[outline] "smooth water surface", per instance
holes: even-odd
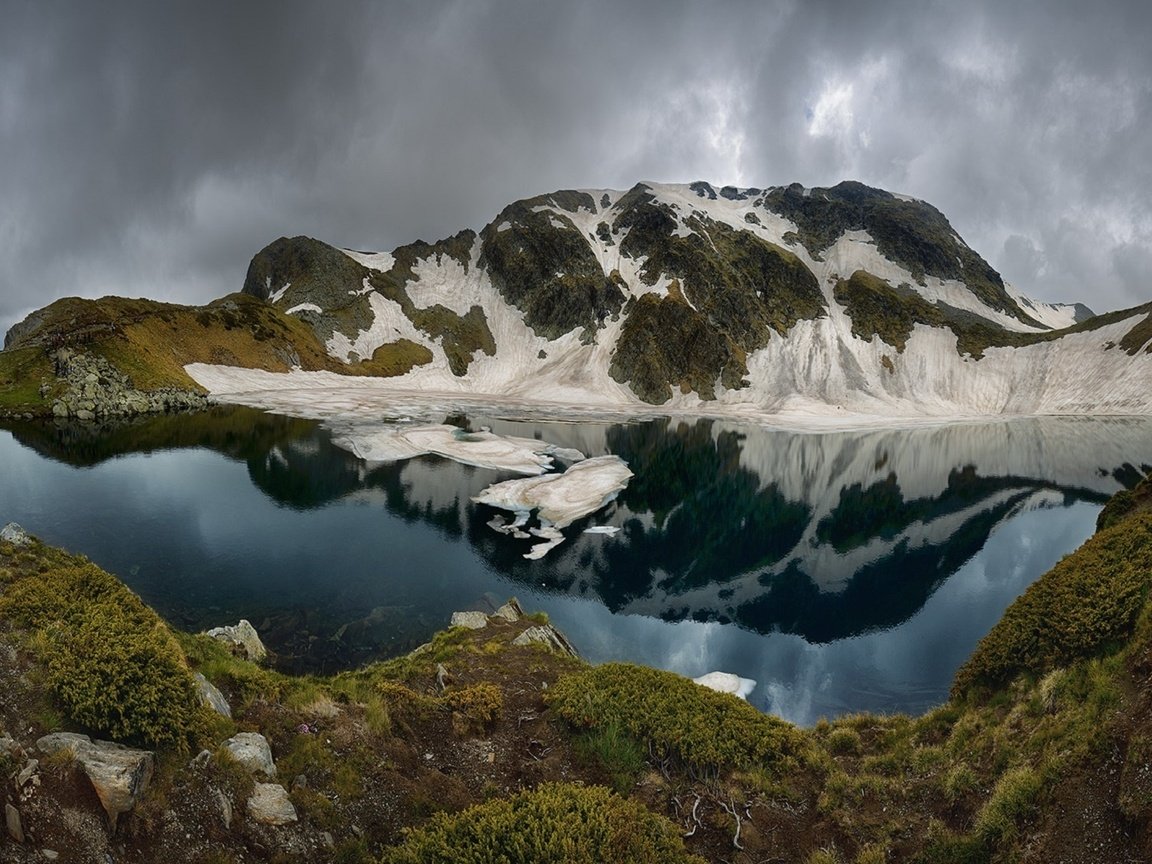
[[[1034,419],[907,430],[798,434],[707,420],[656,420],[633,424],[533,422],[474,416],[451,421],[625,459],[636,476],[615,503],[564,530],[568,540],[538,562],[522,558],[529,545],[486,526],[496,511],[469,501],[481,488],[510,476],[429,456],[392,464],[367,464],[333,443],[333,434],[318,423],[222,407],[202,415],[150,418],[114,428],[25,424],[0,432],[0,522],[13,520],[48,542],[82,553],[121,577],[176,626],[200,629],[249,617],[289,668],[327,671],[410,649],[444,626],[454,609],[491,608],[515,594],[528,609],[544,609],[590,660],[628,659],[695,676],[718,669],[757,680],[751,703],[799,723],[858,710],[921,712],[945,699],[953,674],[1010,603],[1030,582],[1089,536],[1102,501],[1152,466],[1152,423],[1143,420]],[[615,536],[581,533],[593,525],[618,526]]]

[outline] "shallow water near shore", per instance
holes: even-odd
[[[327,672],[412,649],[447,624],[452,610],[495,607],[514,594],[527,609],[544,609],[590,661],[631,660],[695,676],[719,669],[757,680],[750,702],[798,723],[859,710],[921,712],[944,700],[954,672],[1015,596],[1091,534],[1100,505],[1152,465],[1152,421],[1039,418],[914,429],[798,434],[723,421],[657,418],[635,423],[522,420],[482,413],[423,419],[547,442],[592,456],[615,454],[635,474],[616,500],[563,530],[565,541],[539,560],[524,559],[529,544],[488,526],[498,511],[470,500],[483,489],[514,474],[427,455],[388,464],[364,462],[339,443],[361,431],[233,407],[200,414],[145,418],[112,427],[27,423],[0,430],[0,522],[16,521],[41,539],[87,556],[119,576],[177,627],[196,630],[248,617],[290,670]],[[617,533],[585,533],[587,528],[617,528]]]

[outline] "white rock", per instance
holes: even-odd
[[[258,662],[267,656],[267,650],[255,629],[247,619],[241,619],[237,624],[214,628],[207,631],[206,635],[229,644],[232,648],[233,652],[253,662]]]
[[[535,643],[544,645],[551,650],[574,657],[579,656],[575,648],[561,632],[551,624],[529,627],[513,640],[512,645],[521,646]]]
[[[262,773],[270,777],[276,776],[276,767],[274,763],[269,743],[265,737],[258,733],[244,732],[236,735],[224,742],[224,746],[241,765],[253,774]]]
[[[112,742],[93,741],[86,736],[73,733],[55,733],[38,739],[36,748],[49,755],[66,750],[70,751],[92,783],[111,824],[115,825],[119,815],[131,811],[150,783],[154,768],[154,758],[151,752],[131,749]]]
[[[21,526],[14,522],[9,522],[0,531],[0,541],[7,542],[17,546],[24,546],[28,545],[32,542],[32,538],[23,530]]]
[[[287,791],[280,784],[256,783],[253,794],[247,803],[248,814],[257,822],[267,825],[282,825],[297,821],[298,816]]]
[[[487,626],[488,621],[488,617],[485,613],[478,611],[459,611],[453,613],[450,622],[450,627],[465,627],[471,629],[481,629]]]
[[[524,612],[518,601],[514,598],[512,598],[493,613],[491,617],[501,619],[509,622],[513,622],[517,621],[524,616]]]
[[[227,700],[218,688],[217,688],[200,673],[195,673],[194,677],[200,698],[205,705],[224,717],[231,718],[232,714],[230,706]]]

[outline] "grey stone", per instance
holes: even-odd
[[[195,673],[194,677],[200,698],[205,705],[224,717],[231,718],[232,714],[230,706],[227,700],[218,688],[217,688],[200,673]]]
[[[0,756],[5,756],[13,760],[18,760],[24,758],[24,752],[22,747],[13,738],[6,736],[0,737]]]
[[[233,817],[233,808],[231,800],[220,789],[213,789],[213,798],[220,812],[222,822],[226,830],[230,830]]]
[[[514,598],[512,598],[493,613],[492,617],[501,619],[510,622],[515,622],[519,620],[524,616],[524,612],[518,601]]]
[[[267,651],[255,629],[247,619],[242,619],[235,625],[229,625],[210,629],[205,634],[211,637],[229,644],[233,652],[251,661],[257,662],[267,657]]]
[[[24,530],[20,525],[14,522],[8,522],[0,531],[0,541],[7,542],[17,546],[27,546],[32,542],[32,538]]]
[[[471,629],[481,629],[487,626],[488,622],[488,617],[485,613],[478,611],[459,611],[453,613],[450,622],[450,627],[465,627]]]
[[[44,859],[50,861],[58,860],[60,854],[56,851],[48,848],[41,849],[41,854]]]
[[[258,733],[240,733],[226,741],[223,745],[242,766],[252,773],[262,773],[270,777],[276,777],[276,767],[274,763],[269,743],[265,737]]]
[[[16,779],[16,788],[19,789],[29,782],[37,772],[39,764],[38,759],[29,759],[25,764]]]
[[[575,648],[561,632],[551,624],[529,627],[513,640],[512,644],[518,646],[528,645],[535,643],[544,645],[555,652],[575,657],[580,656]]]
[[[5,807],[6,826],[9,837],[15,842],[20,844],[24,843],[25,839],[19,811],[12,804],[8,803]]]
[[[284,787],[277,784],[257,783],[252,794],[247,803],[248,812],[252,819],[259,823],[267,825],[282,825],[297,821],[297,813]]]
[[[154,768],[154,757],[151,752],[132,749],[112,742],[90,740],[87,736],[70,733],[56,733],[37,739],[37,749],[49,755],[66,750],[70,751],[91,782],[105,810],[110,824],[114,825],[121,814],[132,810],[150,783]]]

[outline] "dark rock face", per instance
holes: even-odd
[[[481,266],[485,268],[493,285],[506,301],[524,312],[526,323],[539,335],[554,339],[580,328],[583,340],[591,342],[606,318],[619,314],[624,302],[624,294],[605,274],[587,239],[568,217],[549,210],[535,212],[534,200],[515,203],[506,208],[481,233],[482,245]],[[554,194],[570,205],[575,200],[595,213],[595,204],[589,195],[579,195],[571,201],[563,192]]]
[[[742,377],[747,373],[744,352],[708,321],[706,316],[693,309],[679,296],[658,297],[654,294],[644,294],[631,307],[609,369],[612,379],[629,385],[639,398],[652,404],[663,404],[671,398],[673,385],[685,392],[695,391],[704,399],[715,399],[715,383],[718,377],[726,388],[735,389],[745,386]]]
[[[880,253],[909,270],[915,279],[922,280],[926,275],[961,281],[985,304],[1033,326],[1042,326],[1024,312],[1007,293],[1002,278],[983,258],[964,244],[943,214],[925,202],[903,200],[887,192],[853,181],[845,181],[833,187],[806,190],[799,184],[770,190],[763,199],[763,206],[793,221],[798,227],[798,238],[813,256],[817,257],[847,231],[864,229],[875,240]]]
[[[270,302],[285,310],[305,301],[319,306],[323,312],[308,319],[319,339],[326,343],[337,330],[351,336],[371,326],[374,316],[366,296],[362,292],[364,279],[370,274],[368,269],[336,248],[308,237],[279,238],[255,255],[250,263],[242,292]]]
[[[617,202],[613,233],[627,232],[621,243],[621,253],[644,261],[639,275],[646,284],[655,285],[663,276],[675,279],[667,304],[638,303],[632,307],[609,371],[617,381],[628,381],[642,399],[667,401],[667,390],[653,379],[667,371],[662,383],[687,387],[707,399],[714,398],[714,383],[719,377],[726,388],[739,388],[745,371],[745,355],[766,345],[773,333],[784,334],[800,320],[810,320],[826,314],[826,303],[814,275],[793,253],[695,212],[682,221],[693,233],[683,237],[676,234],[680,221],[669,205],[658,202],[648,189],[640,184]],[[673,350],[655,343],[667,340],[670,333],[678,334]]]

